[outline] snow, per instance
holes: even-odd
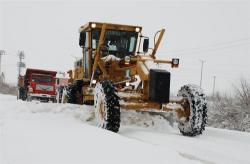
[[[107,55],[106,57],[100,58],[102,59],[106,62],[115,61],[120,61],[121,59],[111,54]]]
[[[118,134],[107,131],[97,127],[93,116],[94,112],[92,106],[86,106],[66,104],[59,104],[17,101],[14,96],[0,95],[0,164],[43,164],[90,163],[105,163],[115,164],[120,163],[141,164],[177,163],[194,164],[198,163],[211,164],[215,163],[236,164],[250,164],[249,154],[250,150],[250,133],[246,133],[212,128],[207,128],[203,135],[195,137],[186,137],[181,135],[176,125],[172,128],[163,117],[143,112],[127,111],[122,111],[121,126],[120,130]]]

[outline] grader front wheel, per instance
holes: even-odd
[[[201,90],[199,86],[188,84],[190,85],[184,85],[180,90],[177,95],[183,97],[189,101],[183,106],[184,110],[190,110],[190,114],[187,118],[183,120],[184,119],[179,120],[179,124],[178,126],[181,133],[186,136],[195,136],[201,134],[205,130],[205,126],[207,122],[207,104],[206,97],[202,90]]]
[[[99,83],[97,83],[95,90],[94,106],[96,118],[97,122],[101,128],[109,130],[113,132],[117,132],[119,131],[120,123],[120,110],[119,97],[118,97],[114,86],[112,82],[110,81],[102,81]]]

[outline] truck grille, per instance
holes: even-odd
[[[49,91],[53,91],[53,86],[43,85],[36,85],[36,90]]]

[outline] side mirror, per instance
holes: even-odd
[[[146,53],[148,52],[149,46],[149,38],[145,38],[143,42],[143,52]]]
[[[80,34],[79,41],[79,45],[80,47],[84,47],[86,39],[86,33],[85,32],[81,32]]]

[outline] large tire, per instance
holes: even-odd
[[[83,93],[82,91],[83,85],[90,84],[85,81],[81,80],[75,80],[73,83],[73,84],[68,85],[66,88],[66,96],[64,91],[63,93],[63,97],[62,95],[64,102],[63,103],[79,104],[83,104],[84,103],[83,98]],[[66,97],[68,98],[65,98]]]
[[[205,126],[207,122],[207,99],[205,95],[200,87],[196,85],[188,84],[190,85],[185,85],[179,90],[178,95],[184,97],[188,99],[188,102],[190,110],[190,116],[185,120],[180,120],[179,123],[178,127],[181,133],[186,136],[194,136],[202,134],[202,133],[205,129]]]
[[[83,104],[83,93],[82,89],[84,84],[85,84],[83,80],[76,80],[76,82],[75,80],[73,84],[75,87],[76,93],[75,91],[76,97],[76,104]]]
[[[94,104],[95,114],[98,123],[101,128],[109,130],[116,133],[119,131],[120,123],[120,107],[119,98],[116,91],[115,87],[111,81],[102,81],[96,85],[95,90]]]
[[[69,85],[69,87],[68,85],[66,89],[67,93],[66,91],[67,95],[67,103],[76,104],[77,103],[76,98],[76,89],[75,85]]]

